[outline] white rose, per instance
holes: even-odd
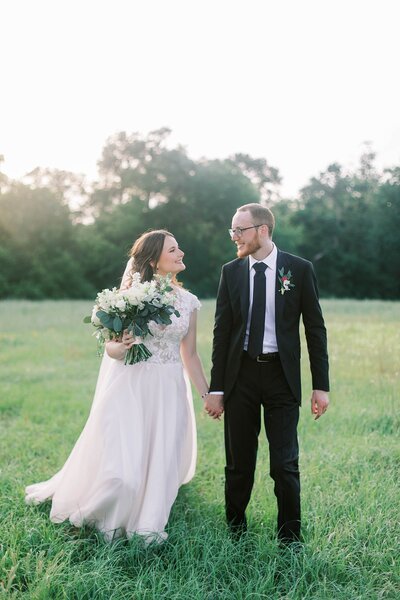
[[[91,319],[92,324],[97,327],[101,326],[101,322],[97,316],[96,312],[97,313],[99,309],[99,308],[96,304],[93,308]]]
[[[126,302],[133,306],[136,306],[137,304],[136,292],[132,287],[124,292],[124,298]]]
[[[155,279],[151,280],[148,292],[150,296],[151,295],[155,295],[154,294],[156,290],[156,284],[157,286]]]
[[[134,306],[140,305],[146,297],[146,287],[142,284],[137,283],[127,290],[124,294],[125,298]]]
[[[116,308],[117,308],[122,311],[125,310],[126,306],[126,303],[124,299],[122,298],[123,299],[119,299],[115,304]]]

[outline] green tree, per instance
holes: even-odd
[[[215,295],[219,278],[220,265],[235,257],[234,247],[229,238],[227,230],[230,225],[232,216],[238,206],[247,202],[257,202],[260,196],[252,183],[244,176],[239,168],[228,161],[200,161],[185,181],[181,180],[179,187],[170,190],[168,200],[154,204],[152,208],[144,203],[141,196],[132,196],[129,201],[112,205],[112,210],[103,210],[92,225],[81,227],[79,233],[83,259],[83,267],[89,280],[94,281],[100,287],[111,281],[117,284],[115,280],[116,274],[120,275],[121,267],[134,240],[141,233],[149,229],[166,228],[174,234],[186,254],[185,261],[188,270],[180,277],[189,288],[203,296]],[[174,157],[170,155],[170,159],[174,162]],[[107,252],[103,251],[106,244]]]
[[[304,225],[298,220],[299,202],[296,200],[281,199],[273,204],[271,207],[275,217],[275,223],[274,241],[279,248],[293,254],[299,254],[301,245],[304,238]]]
[[[79,222],[85,218],[85,206],[87,205],[89,196],[89,186],[84,175],[74,173],[69,171],[37,167],[23,177],[23,182],[31,189],[46,189],[52,192],[58,199],[60,203],[69,207],[69,216],[74,222]]]
[[[371,236],[374,248],[374,286],[376,290],[376,297],[387,299],[400,299],[400,172],[400,167],[387,169],[384,174],[384,181],[380,186],[375,197],[374,211],[371,215]]]
[[[271,206],[277,219],[274,239],[279,247],[312,260],[316,268],[322,295],[364,298],[400,298],[400,167],[395,167],[379,174],[375,166],[375,154],[367,144],[358,167],[351,173],[335,162],[302,189],[299,200],[279,199],[279,171],[264,159],[238,154],[223,160],[191,160],[182,146],[168,147],[169,129],[162,128],[145,136],[121,132],[111,137],[104,146],[99,166],[99,180],[90,186],[82,175],[55,169],[36,168],[20,182],[12,182],[0,171],[0,297],[93,297],[99,289],[119,284],[129,249],[139,234],[151,228],[167,228],[174,234],[185,252],[186,271],[180,275],[186,286],[202,297],[215,296],[221,265],[235,257],[235,247],[227,233],[234,211],[242,204],[256,201]]]
[[[166,147],[166,141],[171,132],[167,127],[149,133],[146,138],[137,133],[129,134],[125,132],[120,132],[109,138],[103,149],[101,158],[98,164],[99,168],[100,179],[97,183],[89,202],[89,208],[97,215],[104,211],[112,211],[114,206],[128,202],[133,197],[139,198],[143,203],[144,209],[149,209],[160,203],[167,202],[172,196],[176,197],[185,194],[188,178],[195,172],[195,163],[187,157],[186,151],[181,147],[170,149]]]
[[[73,230],[68,207],[62,204],[57,196],[48,189],[32,189],[20,183],[12,183],[8,191],[0,196],[0,256],[2,260],[2,273],[0,293],[1,297],[23,297],[27,298],[60,297],[85,297],[92,291],[91,286],[85,281],[79,264]]]
[[[171,131],[166,128],[151,132],[146,138],[138,134],[118,133],[107,140],[99,163],[100,177],[87,205],[95,220],[88,236],[94,249],[103,239],[114,248],[110,262],[110,270],[100,266],[94,270],[98,273],[111,274],[121,254],[118,247],[125,252],[139,233],[150,228],[169,228],[177,237],[187,253],[186,260],[188,268],[182,279],[196,292],[205,295],[215,294],[219,276],[220,264],[235,257],[234,248],[227,234],[233,214],[238,206],[247,202],[258,202],[261,196],[271,195],[268,186],[279,186],[279,173],[263,159],[253,159],[247,155],[237,155],[221,161],[191,161],[182,147],[168,148],[167,141]],[[85,272],[91,272],[88,265]]]
[[[281,178],[278,169],[269,165],[266,159],[262,158],[254,158],[247,154],[237,153],[228,159],[235,165],[238,166],[241,171],[253,184],[259,192],[261,201],[268,204],[279,199],[279,187],[281,183]]]
[[[75,225],[75,237],[80,250],[80,264],[86,280],[97,290],[111,286],[118,286],[120,281],[128,254],[133,242],[145,229],[154,226],[144,222],[144,211],[143,202],[135,196],[127,203],[114,206],[112,212],[102,211],[94,222],[86,225],[81,224]]]
[[[203,161],[197,164],[196,171],[190,179],[186,195],[172,196],[168,203],[157,206],[154,210],[143,215],[146,226],[166,227],[174,233],[186,254],[185,259],[187,270],[182,275],[182,279],[188,287],[201,296],[215,296],[218,284],[221,265],[235,257],[235,248],[230,239],[228,233],[232,217],[238,206],[245,203],[259,201],[259,194],[255,187],[236,165],[229,160],[219,160]]]
[[[330,165],[326,171],[315,178],[302,190],[300,206],[297,216],[304,230],[304,236],[299,248],[301,254],[313,261],[316,268],[322,294],[360,298],[398,298],[398,287],[396,275],[398,271],[398,248],[396,227],[398,223],[395,213],[398,203],[399,186],[395,174],[385,184],[381,173],[377,172],[374,166],[375,155],[371,151],[367,151],[361,156],[359,168],[353,173],[345,173],[342,167],[337,164]],[[387,261],[387,254],[393,256],[393,261]]]

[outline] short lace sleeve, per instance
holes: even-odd
[[[186,314],[190,314],[195,310],[200,310],[201,304],[197,297],[193,294],[187,290],[183,288],[178,288],[179,291],[178,295],[179,299],[180,309],[178,306],[178,311],[183,309]]]
[[[195,310],[200,310],[201,306],[201,304],[197,297],[193,294],[189,292],[188,293],[188,298],[187,302],[188,302],[189,311],[192,312]]]

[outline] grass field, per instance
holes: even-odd
[[[56,599],[215,600],[302,599],[362,600],[400,597],[399,465],[400,461],[399,438],[400,303],[333,301],[322,302],[328,329],[331,366],[331,408],[318,422],[311,419],[309,404],[310,381],[307,366],[307,352],[303,346],[303,403],[300,424],[304,549],[299,553],[278,551],[275,540],[276,503],[269,474],[266,441],[262,432],[255,487],[249,509],[249,534],[243,543],[233,544],[225,530],[223,502],[223,475],[224,459],[222,424],[209,419],[202,411],[200,401],[196,397],[199,449],[197,476],[181,490],[169,521],[169,541],[162,547],[145,549],[136,539],[108,544],[89,527],[78,531],[68,524],[55,525],[48,520],[49,504],[25,507],[23,496],[24,485],[46,479],[62,466],[85,422],[90,406],[99,363],[90,327],[81,322],[92,306],[89,302],[72,301],[48,302],[3,301],[0,305],[0,598]],[[205,366],[209,370],[213,302],[206,301],[200,314],[199,347]]]

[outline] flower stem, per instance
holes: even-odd
[[[130,365],[135,364],[139,362],[145,361],[153,355],[144,344],[134,344],[127,352],[125,358],[125,365]]]

